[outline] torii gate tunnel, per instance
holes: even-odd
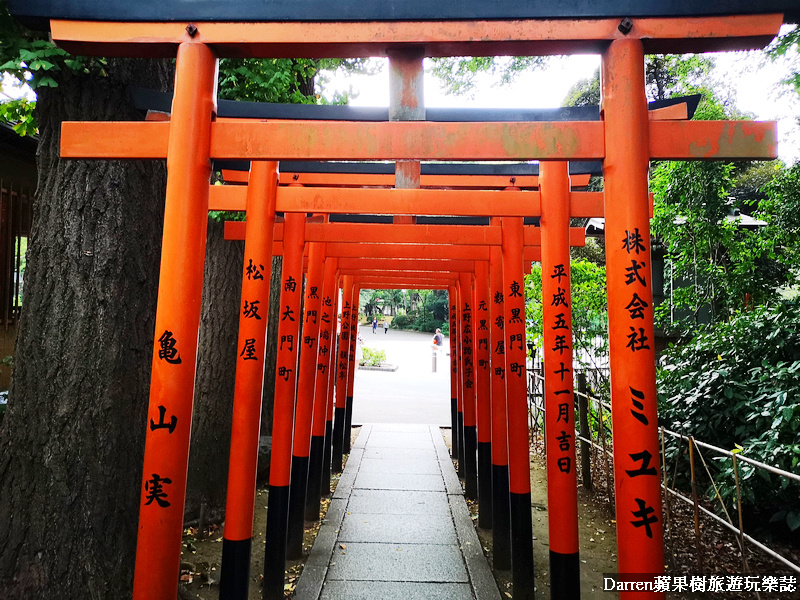
[[[773,159],[776,155],[776,124],[741,121],[688,121],[679,107],[648,111],[644,86],[644,54],[758,48],[772,40],[782,23],[800,18],[796,0],[729,0],[723,4],[676,0],[594,0],[556,5],[542,0],[389,3],[375,0],[331,4],[322,0],[276,3],[257,0],[138,3],[119,0],[9,0],[10,11],[30,25],[49,28],[56,44],[84,56],[177,57],[175,87],[170,116],[141,122],[63,123],[62,157],[167,159],[168,172],[162,254],[133,598],[174,600],[177,590],[208,212],[209,208],[246,209],[248,224],[230,224],[228,237],[246,240],[221,590],[222,598],[246,598],[264,361],[271,255],[283,254],[279,337],[263,597],[282,598],[285,558],[296,553],[304,515],[314,518],[327,472],[337,469],[348,450],[359,288],[412,286],[447,289],[450,295],[454,451],[469,494],[481,502],[481,525],[495,529],[495,566],[512,568],[515,598],[533,598],[523,278],[525,261],[543,261],[551,597],[579,598],[569,245],[582,241],[569,231],[569,216],[605,216],[614,440],[614,468],[619,572],[661,574],[664,564],[658,454],[648,186],[648,160]],[[594,121],[427,121],[422,99],[423,57],[572,54],[602,54],[602,118]],[[389,56],[391,73],[389,121],[217,118],[217,62],[220,57],[361,57]],[[427,180],[421,161],[525,161],[540,160],[540,179],[535,182]],[[303,175],[284,185],[278,161],[396,161],[394,177],[375,184],[354,173],[329,178]],[[569,161],[602,161],[604,193],[570,192]],[[246,187],[209,187],[213,159],[251,160]],[[483,218],[481,226],[424,224],[422,215]],[[333,222],[342,215],[392,215],[387,224]],[[657,592],[622,592],[623,598],[662,598]],[[335,325],[337,312],[343,316],[337,345]],[[539,217],[539,227],[524,224],[529,217]],[[393,185],[392,189],[362,189],[366,186]]]

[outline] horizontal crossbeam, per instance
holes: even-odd
[[[454,188],[501,189],[506,187],[535,188],[539,187],[539,177],[534,175],[428,175],[423,173],[420,178],[420,188]],[[297,184],[307,186],[335,186],[356,187],[360,186],[391,187],[395,185],[395,174],[320,173],[311,173],[297,172],[289,170],[279,173],[279,185]],[[224,181],[231,183],[248,183],[248,171],[237,171],[223,169],[222,173]],[[590,174],[576,174],[570,176],[571,186],[576,187],[584,187],[589,184]],[[285,163],[280,166],[290,165],[293,163]]]
[[[341,223],[307,223],[305,227],[305,238],[307,242],[345,243],[362,242],[378,244],[465,245],[502,245],[502,229],[498,226],[426,225]],[[225,222],[225,238],[229,240],[244,240],[247,226],[246,222],[229,222]],[[534,226],[524,226],[524,246],[541,246],[541,230]],[[585,236],[583,228],[570,228],[570,246],[585,246]],[[283,224],[275,224],[274,241],[283,241]]]
[[[669,18],[635,18],[630,31],[624,34],[619,30],[620,17],[601,19],[532,19],[456,21],[442,20],[440,8],[437,4],[438,21],[354,22],[289,22],[285,20],[256,23],[217,22],[197,22],[192,36],[187,33],[185,20],[170,23],[140,22],[51,21],[52,37],[61,47],[74,54],[108,56],[154,57],[175,56],[178,44],[191,41],[209,44],[220,57],[317,58],[348,58],[382,56],[399,45],[421,46],[426,56],[478,56],[574,54],[584,52],[601,53],[610,41],[624,37],[641,39],[647,53],[669,53],[762,48],[777,34],[783,21],[783,14]],[[632,12],[622,10],[622,17]],[[460,12],[454,19],[464,19]]]
[[[537,217],[541,215],[541,203],[539,191],[514,191],[399,189],[332,188],[300,187],[280,187],[277,195],[276,208],[277,212],[293,212],[339,214],[427,215],[490,216],[508,216]],[[246,206],[246,187],[230,186],[210,186],[209,210],[230,211],[243,211]],[[603,217],[603,196],[601,192],[571,192],[571,216],[577,218]]]
[[[211,132],[211,158],[279,160],[536,160],[593,160],[604,158],[603,122],[469,123],[393,122],[378,123],[284,121],[256,123],[213,123]],[[650,122],[650,156],[655,159],[771,159],[777,156],[777,127],[775,122],[719,121],[654,121]],[[170,123],[166,122],[65,122],[62,126],[61,152],[63,158],[166,158]]]

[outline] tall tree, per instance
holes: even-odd
[[[39,86],[36,110],[40,139],[38,154],[39,183],[28,250],[25,301],[22,308],[10,398],[0,434],[0,598],[46,599],[56,593],[63,598],[119,598],[130,596],[136,532],[161,237],[165,175],[163,162],[71,161],[59,159],[60,126],[63,120],[142,119],[130,102],[127,89],[130,84],[166,90],[172,82],[171,61],[98,60],[69,65],[65,56],[43,56],[38,66],[48,72],[48,84]],[[20,69],[34,69],[37,49],[49,51],[36,34],[16,28],[4,10],[1,16],[4,33],[14,27],[16,39],[4,38],[3,57],[10,60],[9,48],[33,52],[20,62]]]

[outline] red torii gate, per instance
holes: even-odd
[[[657,454],[655,390],[651,287],[647,275],[650,251],[647,192],[648,159],[772,158],[775,154],[775,124],[649,121],[644,97],[643,52],[699,50],[761,46],[775,34],[783,19],[778,15],[653,18],[591,18],[568,21],[520,20],[369,23],[199,23],[107,23],[52,20],[53,38],[72,52],[106,55],[178,55],[175,96],[171,122],[63,124],[62,147],[64,157],[121,158],[167,158],[169,170],[150,406],[134,597],[174,597],[176,587],[203,266],[210,158],[357,160],[381,159],[418,160],[603,159],[606,230],[609,241],[607,261],[612,382],[619,561],[620,572],[661,572],[663,565],[658,467],[650,462]],[[389,46],[420,45],[428,56],[472,54],[529,54],[594,50],[603,53],[603,121],[595,123],[437,123],[415,122],[365,123],[268,122],[260,123],[213,122],[216,57],[229,55],[310,57],[385,55]],[[504,260],[515,268],[503,268],[506,322],[513,312],[514,283],[520,284],[523,234],[521,217],[504,217]],[[510,421],[517,424],[522,392],[507,382]],[[528,583],[527,559],[514,557],[515,583]],[[512,506],[522,507],[525,501],[524,484],[511,478]],[[509,430],[509,448],[514,452],[526,444],[516,426]],[[278,178],[267,176],[264,186],[274,198]],[[179,425],[165,433],[162,429],[166,412]],[[246,254],[245,278],[259,261]],[[516,589],[518,597],[532,596],[532,590],[523,584]],[[506,356],[510,364],[524,364],[524,349],[519,356]],[[631,311],[631,283],[641,304]],[[283,243],[296,249],[299,238],[296,233]],[[124,135],[131,145],[119,146],[116,137]],[[506,332],[506,350],[514,344]]]

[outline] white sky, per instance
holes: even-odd
[[[758,120],[778,120],[779,156],[789,165],[800,160],[800,98],[792,89],[778,82],[788,74],[788,61],[775,63],[764,61],[760,52],[712,53],[718,65],[712,76],[720,89],[729,88],[733,100],[739,110],[754,114]],[[471,96],[447,96],[442,90],[437,79],[427,73],[425,77],[425,103],[427,107],[514,108],[550,108],[560,106],[570,87],[579,80],[591,77],[601,62],[598,55],[583,55],[557,59],[549,68],[520,75],[512,85],[505,87],[496,86],[488,76],[482,77]],[[344,76],[338,73],[326,87],[326,96],[336,91],[345,91],[350,87],[359,94],[350,103],[356,106],[388,106],[388,67],[383,59],[384,67],[379,74],[371,76]]]

